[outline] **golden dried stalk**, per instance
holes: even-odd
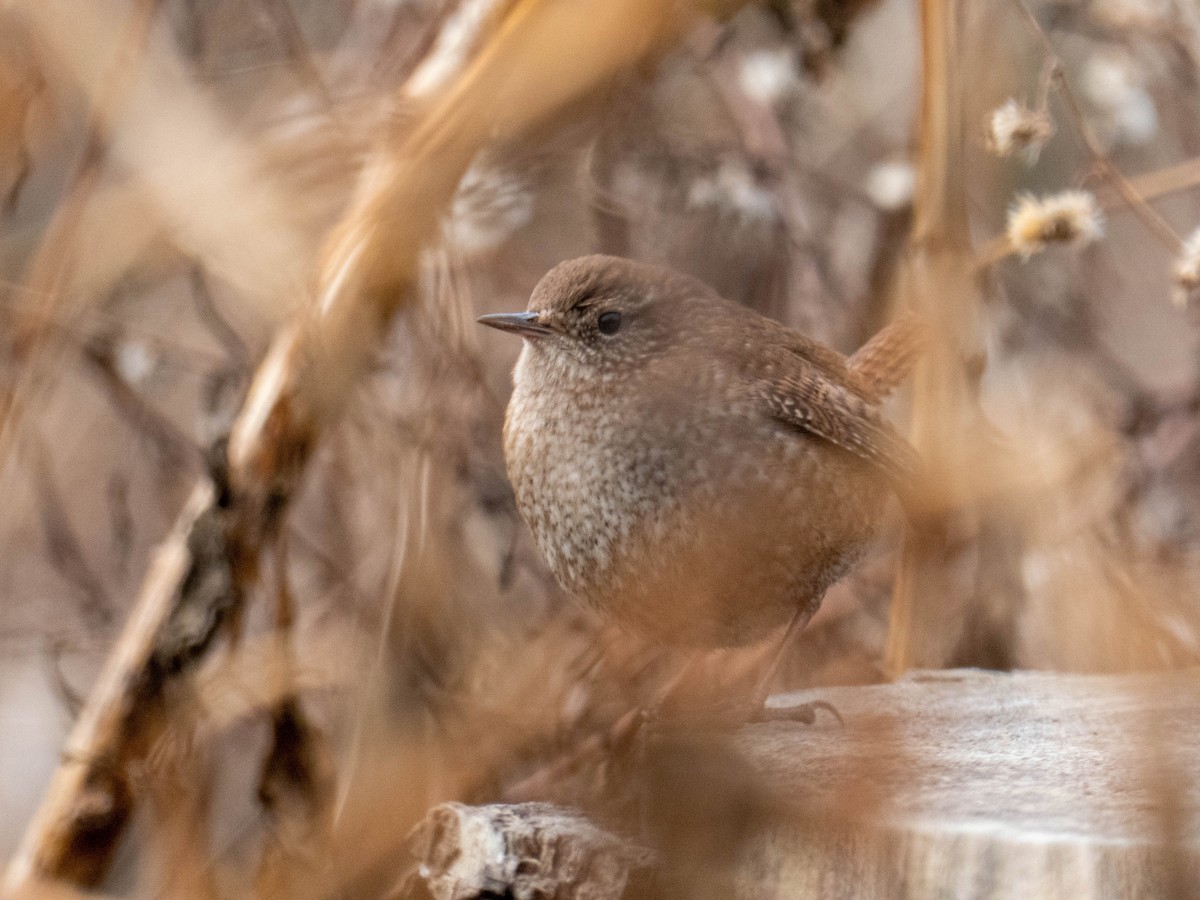
[[[896,676],[913,667],[939,668],[948,664],[961,636],[964,611],[956,607],[969,592],[954,584],[949,517],[960,516],[971,491],[966,481],[971,477],[962,447],[978,400],[971,395],[963,364],[964,352],[976,335],[975,268],[968,227],[960,42],[962,7],[956,0],[921,0],[923,71],[917,194],[914,199],[914,221],[906,283],[915,309],[932,327],[932,350],[917,371],[913,403],[913,440],[931,472],[936,472],[938,491],[928,484],[928,513],[905,538],[896,577],[885,662],[888,673]]]

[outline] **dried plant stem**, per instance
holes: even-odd
[[[41,878],[59,878],[90,885],[100,882],[133,805],[126,769],[157,735],[156,719],[169,714],[170,681],[208,650],[214,631],[256,578],[262,554],[272,543],[318,439],[341,412],[396,311],[412,298],[422,247],[435,235],[439,219],[473,155],[495,138],[513,138],[587,96],[606,81],[663,46],[689,20],[696,7],[667,0],[506,0],[491,32],[428,100],[410,130],[395,128],[383,138],[347,214],[331,236],[316,271],[312,304],[279,334],[259,368],[229,441],[228,482],[198,487],[176,529],[159,552],[131,619],[69,741],[70,751],[8,872],[8,885],[15,888]],[[177,611],[205,599],[210,605],[188,611],[212,627],[185,642],[181,656],[165,652]],[[94,828],[86,808],[105,805],[102,829]]]
[[[896,575],[885,663],[887,672],[896,676],[913,667],[942,667],[948,663],[961,635],[963,585],[952,583],[948,532],[950,516],[961,517],[970,493],[968,468],[963,458],[964,436],[978,407],[963,369],[963,358],[976,333],[975,265],[969,239],[963,158],[965,129],[960,76],[959,19],[962,9],[956,0],[921,0],[923,74],[919,132],[918,183],[906,283],[914,307],[932,327],[933,347],[917,371],[913,405],[913,441],[939,486],[929,485],[927,513],[904,538]]]
[[[195,739],[201,711],[192,695],[183,695],[172,705],[172,735],[157,748],[151,763],[140,767],[136,778],[137,790],[151,814],[141,819],[148,856],[154,863],[140,874],[146,884],[143,892],[149,896],[185,898],[189,900],[217,900],[222,896],[217,876],[209,858],[195,849],[209,845],[212,817],[211,807],[217,770],[210,748]]]
[[[1142,200],[1147,201],[1192,188],[1200,185],[1200,159],[1192,159],[1171,167],[1129,178],[1129,183]]]

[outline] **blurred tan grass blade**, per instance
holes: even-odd
[[[121,59],[125,4],[96,0],[83,4],[61,0],[12,0],[10,7],[19,12],[99,114],[107,152],[127,168],[141,184],[173,240],[238,289],[244,301],[256,304],[263,317],[277,319],[301,302],[305,275],[306,242],[295,230],[288,196],[206,92],[192,80],[159,13],[150,30],[141,60]],[[118,103],[104,104],[101,94],[108,74],[118,65],[130,66],[128,88]]]
[[[212,493],[198,486],[194,502],[164,546],[128,624],[69,741],[70,751],[7,874],[10,888],[53,877],[91,886],[102,881],[134,798],[128,793],[127,768],[151,748],[164,726],[137,705],[147,697],[161,697],[168,717],[173,687],[209,651],[214,628],[179,647],[179,615],[195,616],[196,585],[228,584],[206,612],[219,624],[256,576],[261,552],[272,541],[319,436],[342,409],[394,313],[412,297],[420,257],[472,156],[494,139],[515,138],[552,115],[568,109],[621,70],[637,63],[676,34],[697,7],[677,0],[509,0],[506,13],[462,71],[428,101],[409,132],[398,126],[383,137],[376,159],[363,176],[352,207],[330,239],[317,270],[313,304],[278,336],[257,374],[229,444],[229,483]],[[221,525],[220,553],[198,542],[197,529]],[[106,801],[125,815],[97,820],[93,812]]]
[[[913,405],[913,441],[937,481],[926,486],[927,513],[904,538],[891,608],[885,666],[893,677],[913,667],[942,668],[959,649],[967,614],[962,597],[971,593],[951,586],[954,572],[951,530],[962,529],[976,486],[971,485],[970,436],[978,405],[962,363],[978,333],[975,266],[968,228],[961,39],[964,5],[957,0],[920,0],[923,67],[917,190],[914,200],[914,224],[905,280],[913,306],[932,327],[932,349],[917,368]]]

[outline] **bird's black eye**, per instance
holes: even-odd
[[[605,335],[612,335],[618,332],[622,323],[622,317],[620,312],[611,310],[603,313],[597,318],[597,327],[600,332]]]

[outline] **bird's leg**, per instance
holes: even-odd
[[[722,728],[736,728],[748,723],[775,721],[795,721],[812,725],[818,710],[827,710],[841,723],[841,716],[830,703],[819,701],[788,707],[766,707],[770,686],[787,652],[814,614],[817,604],[807,603],[797,609],[781,637],[772,649],[768,662],[756,677],[752,691],[736,690],[733,696],[697,703],[694,695],[688,703],[687,677],[702,655],[702,651],[694,651],[681,666],[657,691],[652,699],[640,707],[637,726],[632,730],[627,729],[631,722],[624,721],[626,738],[631,737],[645,723],[689,722],[693,725]]]
[[[834,706],[825,701],[817,701],[789,707],[770,707],[766,705],[770,686],[788,649],[815,613],[818,604],[806,603],[798,607],[758,681],[752,697],[752,710],[749,718],[750,722],[785,721],[795,721],[804,724],[814,724],[818,710],[823,709],[831,713],[844,726],[844,721]]]

